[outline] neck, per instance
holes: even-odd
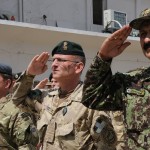
[[[7,92],[8,93],[5,92],[1,94],[0,93],[0,98],[6,97],[5,96],[9,93]]]
[[[79,80],[75,81],[74,80],[70,82],[65,82],[64,84],[60,84],[60,90],[61,94],[68,94],[73,92],[79,83],[80,81]]]

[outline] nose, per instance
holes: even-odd
[[[57,59],[53,59],[51,66],[51,69],[53,69],[58,66],[58,62],[59,63]]]
[[[146,36],[144,40],[145,43],[149,43],[150,41],[150,31]]]

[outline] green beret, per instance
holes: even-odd
[[[1,63],[0,64],[0,73],[10,75],[12,76],[12,68],[9,66],[5,64]]]
[[[79,44],[73,42],[67,41],[63,41],[59,43],[52,51],[52,56],[55,54],[70,55],[76,55],[80,56],[85,57],[85,55],[82,48]]]
[[[140,15],[139,18],[137,18],[131,21],[130,24],[131,27],[137,30],[139,30],[143,22],[150,20],[150,8],[146,8],[148,9],[143,10]]]

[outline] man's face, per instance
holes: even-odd
[[[75,56],[70,55],[66,55],[56,54],[53,56],[52,69],[53,76],[59,83],[59,81],[64,80],[70,80],[71,78],[73,79],[76,74],[76,71],[78,63]]]
[[[57,80],[53,78],[51,80],[51,88],[55,89],[58,88],[59,88],[59,82],[57,82]]]
[[[4,79],[0,73],[0,97],[1,99],[4,95],[5,97],[5,94],[8,90],[7,85],[7,81],[5,80]]]
[[[150,59],[150,25],[148,25],[143,27],[139,30],[140,36],[140,42],[143,52],[146,57]]]

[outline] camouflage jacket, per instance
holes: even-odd
[[[39,141],[39,137],[38,132],[34,125],[30,115],[29,113],[21,111],[22,110],[15,106],[11,100],[11,97],[7,96],[8,97],[3,98],[3,102],[5,101],[5,105],[4,103],[1,103],[0,116],[0,149],[3,150],[32,150],[36,149],[36,145],[37,145]],[[5,98],[6,100],[4,100]]]
[[[118,111],[123,111],[126,138],[125,142],[126,146],[125,150],[149,150],[150,146],[150,68],[143,68],[135,70],[125,74],[121,73],[117,73],[113,75],[110,68],[111,62],[105,62],[101,60],[98,56],[96,56],[87,73],[84,85],[82,103],[86,106],[90,108],[98,110]]]
[[[18,103],[22,102],[26,105],[33,109],[35,106],[35,110],[39,110],[40,116],[37,124],[37,128],[41,131],[46,128],[47,129],[45,134],[42,134],[43,139],[43,149],[46,150],[85,150],[115,150],[116,142],[116,135],[110,121],[110,119],[106,113],[102,111],[101,112],[86,108],[81,102],[83,84],[80,83],[76,88],[69,96],[62,99],[59,98],[59,94],[58,90],[50,92],[42,91],[42,106],[40,111],[37,107],[38,102],[37,99],[41,96],[34,92],[30,92],[32,85],[32,78],[24,74],[18,81],[19,86],[16,91],[13,98],[14,103]],[[23,87],[26,86],[26,88]]]

